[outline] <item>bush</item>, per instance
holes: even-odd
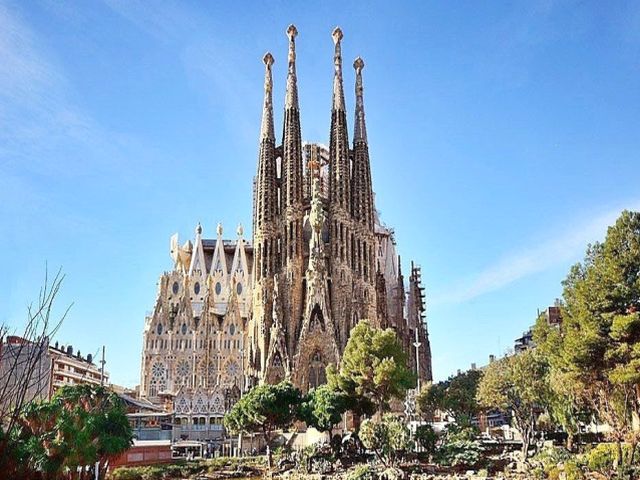
[[[418,444],[424,449],[426,453],[431,454],[435,453],[435,449],[438,438],[438,436],[431,426],[427,424],[425,425],[421,425],[416,428],[415,438]]]
[[[358,465],[346,475],[346,480],[376,480],[377,476],[373,468],[368,464],[361,464]]]
[[[617,445],[614,443],[601,443],[596,446],[586,454],[586,462],[589,470],[601,473],[604,475],[609,475],[613,473],[615,469],[614,466],[617,456]],[[627,444],[622,444],[623,461],[623,465],[629,465],[631,458],[631,446]]]
[[[574,458],[570,452],[563,448],[550,447],[541,449],[531,460],[533,464],[537,463],[541,464],[542,471],[548,475],[550,471],[557,467],[557,465],[568,461]]]
[[[435,456],[435,461],[439,464],[444,466],[467,467],[465,468],[477,467],[482,460],[484,449],[479,441],[475,440],[476,430],[470,427],[464,428],[460,428],[452,425],[445,433],[440,446],[437,450]]]
[[[360,428],[359,436],[365,448],[372,450],[385,465],[389,464],[393,465],[398,458],[410,447],[410,436],[409,431],[401,419],[390,415],[385,415],[381,421],[368,419],[363,422]]]
[[[580,467],[575,460],[570,460],[564,464],[564,471],[566,480],[584,480],[585,476]]]

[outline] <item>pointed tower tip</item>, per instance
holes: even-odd
[[[197,235],[201,235],[203,230],[200,222],[199,221],[196,227],[195,231]]]
[[[290,41],[294,41],[292,40],[298,35],[298,31],[295,25],[294,24],[290,24],[287,29],[286,33]]]
[[[353,66],[357,73],[358,72],[359,73],[364,68],[365,64],[363,60],[359,55],[354,61]]]
[[[221,222],[220,221],[217,225],[217,227],[216,232],[218,236],[222,236],[223,232],[223,227]]]
[[[335,44],[339,43],[341,41],[343,37],[343,33],[340,27],[336,27],[332,32],[332,36]]]
[[[270,52],[266,52],[263,58],[263,62],[266,66],[266,67],[270,69],[272,65],[273,65],[275,61],[274,58]]]

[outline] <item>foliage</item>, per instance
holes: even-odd
[[[300,409],[300,419],[306,422],[310,426],[316,428],[318,431],[331,433],[334,426],[341,421],[342,416],[347,409],[348,404],[348,400],[345,394],[334,390],[325,384],[310,391],[303,400]]]
[[[274,429],[286,428],[295,420],[301,399],[300,391],[287,380],[275,385],[265,384],[254,387],[242,397],[224,417],[224,424],[229,431],[237,433],[242,432],[246,433],[260,431],[264,434],[267,441],[271,441],[271,435]]]
[[[586,462],[589,470],[612,476],[616,468],[618,460],[618,445],[611,443],[603,443],[597,445],[585,454]],[[623,465],[630,465],[632,461],[632,446],[627,444],[622,445]]]
[[[484,450],[480,442],[476,440],[477,431],[471,427],[461,427],[454,425],[450,425],[445,432],[441,444],[437,450],[435,455],[435,459],[438,464],[449,466],[471,468],[476,467],[482,462],[482,455]]]
[[[46,355],[50,340],[56,333],[69,310],[68,307],[57,321],[52,316],[55,302],[61,288],[64,277],[60,269],[51,281],[47,270],[43,285],[39,292],[37,303],[28,305],[25,325],[19,335],[22,341],[7,348],[0,348],[0,424],[0,472],[8,478],[28,476],[31,468],[28,462],[30,447],[29,434],[19,426],[25,408],[31,401],[39,401],[47,396],[49,365]],[[0,322],[0,345],[5,345],[14,331],[8,324]]]
[[[286,380],[275,385],[265,384],[254,387],[241,398],[224,417],[224,425],[231,432],[237,433],[262,431],[268,446],[271,442],[273,430],[281,428],[288,428],[298,415],[298,411],[301,401],[301,392]],[[268,466],[272,467],[272,451],[268,448]]]
[[[576,407],[584,407],[595,414],[598,421],[608,424],[611,429],[610,436],[618,445],[616,449],[620,458],[621,443],[628,440],[634,447],[638,441],[638,432],[633,430],[633,419],[640,414],[640,213],[624,211],[613,226],[609,228],[604,242],[589,246],[583,262],[573,266],[563,284],[562,323],[559,331],[545,335],[544,329],[541,334],[543,349],[556,351],[550,358],[553,390],[563,390],[566,419],[576,421]]]
[[[358,414],[369,415],[376,409],[381,412],[388,408],[389,401],[393,398],[403,399],[407,389],[415,386],[415,376],[407,367],[407,356],[392,329],[381,330],[373,327],[364,319],[353,328],[337,371],[333,366],[327,368],[329,386],[335,391],[343,392],[350,401],[349,409]]]
[[[548,365],[540,353],[534,350],[529,350],[516,355],[508,357],[492,363],[487,367],[478,387],[478,399],[481,405],[488,408],[496,408],[511,413],[513,425],[519,432],[522,438],[522,457],[526,460],[535,429],[535,420],[549,398]]]
[[[93,466],[96,462],[100,462],[101,472],[105,471],[107,463],[129,448],[132,442],[132,431],[127,419],[124,407],[118,396],[103,387],[94,385],[63,386],[50,401],[33,402],[24,407],[17,424],[10,434],[12,443],[20,461],[20,470],[14,473],[16,477],[27,478],[42,476],[49,478],[69,478],[79,466]]]
[[[549,364],[548,377],[549,388],[547,402],[548,413],[553,424],[559,425],[567,434],[567,448],[572,451],[574,438],[580,431],[580,423],[589,421],[594,414],[587,403],[583,399],[580,393],[579,384],[576,380],[575,373],[570,371],[567,361],[563,353],[563,337],[560,329],[549,324],[544,314],[537,319],[533,332],[533,337],[538,349]]]
[[[360,464],[348,472],[346,476],[346,480],[376,480],[377,476],[373,468],[368,464]]]
[[[430,424],[424,424],[426,425],[421,425],[416,428],[415,437],[416,442],[423,448],[426,453],[431,454],[435,452],[436,445],[438,438],[438,436]]]
[[[472,418],[478,414],[479,408],[476,396],[478,386],[482,373],[478,370],[470,370],[451,377],[445,381],[425,386],[418,396],[417,401],[418,407],[422,414],[428,417],[432,417],[436,410],[443,412],[454,418],[455,422],[461,425],[470,425]]]
[[[387,414],[381,420],[367,419],[361,425],[359,435],[363,445],[368,449],[373,451],[378,458],[385,466],[394,465],[395,463],[410,446],[410,434],[408,429],[400,418]]]

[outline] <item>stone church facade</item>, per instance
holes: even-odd
[[[204,239],[201,225],[197,226],[194,239],[180,245],[176,234],[171,239],[172,270],[161,275],[154,311],[145,319],[140,394],[157,403],[171,397],[176,416],[193,425],[218,425],[221,417],[245,389],[262,382],[277,382],[286,378],[305,391],[325,382],[325,366],[338,363],[354,324],[365,318],[378,327],[395,329],[410,359],[410,365],[423,381],[431,381],[431,358],[420,269],[412,264],[407,282],[403,276],[393,231],[381,222],[375,207],[365,119],[361,57],[355,60],[355,112],[353,138],[349,141],[344,93],[340,28],[334,29],[334,71],[329,146],[302,142],[296,71],[296,29],[292,24],[287,31],[289,43],[282,141],[276,141],[272,101],[274,57],[268,53],[264,57],[265,70],[264,93],[257,172],[254,182],[252,242],[245,240],[241,225],[237,230],[235,240],[223,240],[222,226],[218,225],[216,239]]]

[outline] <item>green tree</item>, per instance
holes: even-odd
[[[635,451],[639,433],[632,427],[640,415],[640,213],[624,211],[613,226],[609,228],[604,242],[589,246],[583,262],[573,266],[564,282],[562,315],[563,319],[560,336],[560,349],[564,365],[563,372],[572,379],[581,397],[597,415],[599,419],[611,427],[611,437],[618,445],[619,459],[623,460],[621,442],[628,440]]]
[[[300,418],[308,425],[315,428],[319,431],[326,432],[330,435],[332,430],[336,424],[340,422],[343,414],[347,411],[349,403],[346,395],[342,392],[335,391],[325,384],[311,390],[305,397],[302,402],[300,409]]]
[[[432,455],[435,451],[438,438],[438,436],[431,425],[427,424],[419,425],[416,429],[415,435],[415,439],[418,444],[428,455]]]
[[[407,357],[392,329],[383,330],[372,327],[367,320],[362,320],[352,330],[338,369],[331,366],[327,368],[329,386],[336,391],[343,392],[350,400],[349,409],[355,413],[369,415],[376,410],[381,413],[388,408],[389,401],[393,398],[403,399],[407,389],[415,386],[415,375],[407,368]]]
[[[463,426],[471,425],[471,419],[479,413],[479,405],[476,397],[478,385],[482,374],[479,370],[470,370],[451,377],[445,381],[425,386],[420,393],[417,399],[418,409],[426,416],[433,416],[434,412],[438,410],[454,418],[456,424]]]
[[[477,397],[479,402],[483,407],[500,409],[511,414],[513,425],[518,431],[522,438],[522,455],[525,462],[534,435],[536,418],[545,407],[549,396],[548,373],[548,366],[540,354],[534,350],[529,350],[516,355],[507,357],[489,364],[486,369],[478,387]]]
[[[368,419],[364,420],[360,428],[359,436],[364,447],[372,451],[385,466],[390,466],[394,464],[410,446],[410,434],[408,429],[401,419],[390,414],[386,414],[380,419]]]
[[[70,478],[79,467],[89,466],[93,468],[97,461],[100,465],[100,476],[104,477],[108,462],[127,450],[132,445],[132,433],[123,404],[117,395],[101,386],[91,385],[78,385],[62,387],[50,401],[31,403],[25,407],[13,435],[22,464],[15,477],[52,479],[63,478]],[[94,478],[94,473],[83,470],[79,478]]]
[[[272,435],[275,430],[287,428],[296,419],[301,401],[301,392],[287,380],[275,385],[265,384],[254,387],[242,397],[225,416],[224,421],[225,427],[230,431],[236,433],[262,432],[268,445],[272,442]],[[272,464],[271,450],[269,448],[269,468]]]
[[[548,377],[549,391],[548,406],[549,414],[553,423],[560,426],[567,434],[567,450],[573,451],[574,436],[580,432],[580,422],[588,422],[593,414],[587,403],[583,399],[579,385],[574,372],[572,372],[563,352],[563,339],[561,331],[557,326],[549,324],[545,315],[540,315],[536,322],[533,332],[536,347],[549,364]]]

